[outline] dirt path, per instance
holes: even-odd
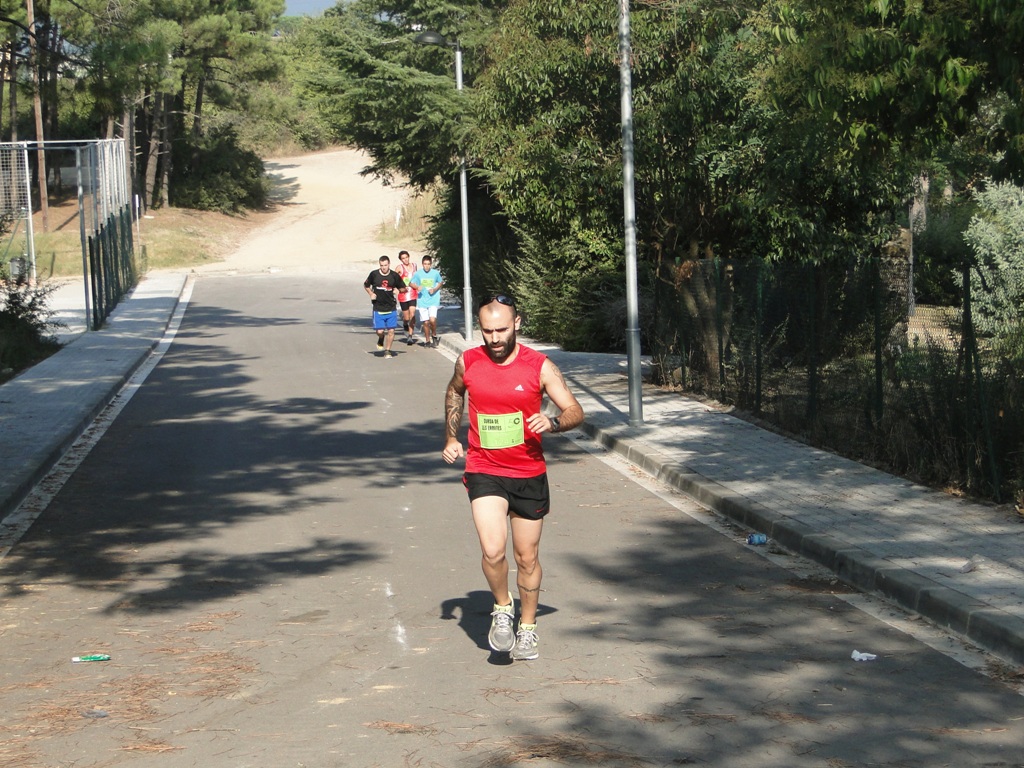
[[[223,260],[193,268],[197,275],[214,275],[280,272],[291,274],[368,271],[376,266],[379,255],[386,253],[396,260],[398,248],[380,243],[381,225],[393,226],[397,212],[409,198],[409,190],[395,186],[389,187],[359,173],[368,163],[366,156],[357,150],[343,149],[268,161],[264,164],[274,185],[271,197],[277,207],[273,212],[258,214],[252,229]],[[80,279],[67,279],[50,297],[50,306],[54,311],[54,320],[63,325],[56,335],[65,344],[85,332],[85,296]],[[418,259],[420,244],[411,240],[405,247]]]
[[[366,156],[359,151],[347,149],[268,161],[265,168],[276,186],[271,196],[279,208],[268,221],[257,228],[223,261],[197,268],[198,274],[279,271],[294,273],[309,273],[372,269],[382,252],[396,258],[397,249],[379,243],[381,224],[393,226],[396,216],[410,193],[401,187],[388,187],[358,172],[369,163]],[[414,243],[407,246],[416,256]]]

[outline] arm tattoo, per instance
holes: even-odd
[[[446,437],[456,437],[461,424],[464,406],[464,396],[456,391],[449,387],[446,396],[445,404],[446,418]]]
[[[556,364],[555,365],[552,361],[551,365],[552,371],[557,379],[563,386],[567,388],[565,380],[562,373]]]
[[[463,380],[464,366],[461,354],[456,363],[455,371],[451,380],[448,385],[445,398],[445,415],[446,437],[457,437],[461,424],[464,407],[465,395],[465,385]]]

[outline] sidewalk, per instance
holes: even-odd
[[[775,434],[681,396],[647,387],[643,396],[644,426],[628,426],[628,387],[624,355],[568,353],[556,348],[539,345],[560,367],[588,415],[581,429],[596,441],[712,509],[751,528],[767,533],[774,543],[831,568],[843,580],[863,590],[882,595],[1014,663],[1024,664],[1024,528],[1013,512],[956,499]],[[7,515],[85,428],[158,343],[171,318],[186,280],[183,274],[153,273],[120,305],[103,331],[78,336],[61,352],[0,389],[0,515]],[[442,345],[456,354],[468,345],[457,332],[443,334]],[[972,557],[977,567],[961,571]],[[74,303],[74,292],[69,289],[67,303]]]
[[[84,288],[71,284],[61,287],[51,298],[50,306],[68,326],[58,335],[67,345],[56,354],[0,387],[0,506],[0,518],[10,513],[104,408],[161,339],[176,308],[187,277],[182,273],[155,273],[147,277],[115,309],[102,332],[85,333]]]

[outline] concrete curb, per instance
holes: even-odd
[[[707,478],[669,461],[655,449],[636,440],[615,434],[595,423],[586,422],[578,428],[596,442],[706,507],[743,525],[766,534],[783,548],[829,568],[845,583],[861,591],[874,594],[907,609],[1013,663],[1024,664],[1024,621],[926,577],[876,556],[831,534],[823,534],[734,492]]]

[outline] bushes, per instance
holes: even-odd
[[[974,198],[980,209],[972,219],[964,234],[964,238],[974,252],[972,297],[975,311],[974,322],[980,334],[1006,359],[1018,365],[1024,361],[1024,239],[1024,188],[1005,182],[997,183],[989,182],[985,187],[974,191]]]
[[[198,145],[182,145],[180,155],[188,155],[176,158],[176,166],[190,169],[178,175],[171,189],[172,204],[178,207],[234,213],[261,207],[266,203],[269,183],[265,180],[263,162],[255,153],[240,147],[235,130],[231,127],[223,127],[212,131],[200,140]]]
[[[624,275],[621,263],[622,257],[610,238],[602,238],[598,234],[576,228],[554,244],[544,245],[531,238],[524,238],[522,255],[517,267],[518,273],[512,287],[524,317],[524,330],[530,336],[539,340],[555,342],[567,350],[600,352],[621,351],[625,348],[627,318]],[[651,295],[650,286],[644,285],[643,298],[649,302]],[[650,317],[649,307],[640,311],[643,317]],[[651,282],[645,272],[641,277],[643,283]]]
[[[0,273],[0,382],[7,380],[20,371],[44,359],[58,350],[61,344],[51,335],[57,324],[51,321],[53,313],[47,306],[48,297],[57,289],[55,285],[30,285],[10,280],[4,268]]]

